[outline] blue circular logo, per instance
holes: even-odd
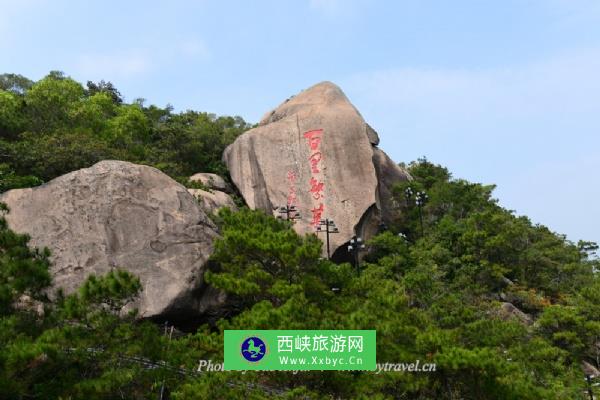
[[[247,361],[252,362],[257,362],[261,360],[266,354],[266,345],[262,339],[253,336],[247,338],[242,342],[241,349],[241,354]]]

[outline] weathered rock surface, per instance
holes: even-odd
[[[502,319],[506,320],[511,319],[515,319],[519,322],[525,325],[531,325],[533,321],[531,317],[527,314],[520,310],[512,304],[507,302],[501,304],[499,311],[499,315]]]
[[[228,183],[220,176],[216,174],[210,173],[196,173],[189,178],[190,181],[195,182],[199,182],[206,187],[210,189],[214,189],[220,191],[228,193],[232,193],[232,189]]]
[[[204,190],[198,189],[188,189],[188,192],[198,199],[198,201],[202,209],[207,213],[217,213],[220,208],[227,207],[235,211],[239,210],[238,209],[233,199],[227,193],[217,190],[213,190],[210,192]]]
[[[411,178],[407,171],[400,167],[387,156],[387,154],[378,148],[373,148],[373,163],[376,171],[376,175],[379,182],[377,196],[379,210],[380,209],[383,221],[390,221],[395,215],[399,206],[394,203],[392,195],[393,186],[399,182],[411,180]]]
[[[272,212],[277,207],[288,205],[297,205],[303,219],[295,224],[295,229],[301,234],[315,231],[315,225],[323,218],[333,219],[339,229],[339,233],[331,235],[332,251],[341,246],[357,233],[366,239],[375,232],[382,218],[390,215],[392,206],[389,194],[391,185],[410,178],[408,174],[395,164],[380,150],[375,147],[379,142],[379,136],[363,119],[356,109],[337,86],[327,81],[311,87],[285,102],[265,116],[259,126],[243,134],[225,150],[223,158],[229,169],[232,179],[250,208]]]
[[[600,377],[600,372],[596,367],[589,363],[585,361],[582,361],[581,366],[584,373],[584,375],[592,377]]]
[[[49,248],[52,252],[52,274],[55,286],[63,288],[67,294],[72,292],[91,274],[103,274],[115,267],[123,268],[140,277],[144,289],[136,304],[143,318],[185,312],[198,315],[223,301],[216,292],[208,294],[202,290],[202,277],[206,262],[212,251],[213,241],[217,235],[216,228],[191,194],[182,186],[158,170],[150,167],[119,161],[102,161],[89,168],[76,171],[55,179],[40,187],[7,191],[0,198],[11,208],[6,220],[14,231],[30,234],[32,246]]]
[[[371,144],[376,146],[380,144],[380,139],[377,132],[368,124],[366,124],[366,129],[367,137],[368,137]]]

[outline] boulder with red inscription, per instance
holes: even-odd
[[[364,120],[339,87],[329,82],[322,82],[289,99],[265,116],[257,127],[246,132],[225,150],[223,158],[229,169],[232,180],[250,208],[261,209],[279,215],[279,207],[295,205],[303,218],[293,225],[300,234],[314,232],[324,219],[334,220],[339,232],[330,235],[332,253],[346,243],[356,234],[363,236],[365,240],[375,233],[379,224],[390,212],[391,203],[390,190],[393,185],[410,178],[408,173],[395,164],[376,146],[379,142],[379,136]]]

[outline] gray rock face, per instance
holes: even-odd
[[[394,217],[398,209],[397,204],[394,204],[392,193],[393,186],[399,182],[406,181],[412,179],[406,170],[401,168],[388,157],[387,154],[378,148],[373,148],[373,163],[375,168],[378,181],[378,190],[377,194],[378,204],[383,221],[387,223]]]
[[[207,213],[217,213],[220,208],[227,207],[232,210],[237,211],[238,208],[232,198],[226,193],[220,191],[214,190],[210,192],[199,189],[188,189],[188,192],[194,196],[198,201],[202,209]]]
[[[230,185],[220,176],[216,174],[210,173],[196,173],[189,178],[190,181],[195,182],[199,182],[208,188],[228,193],[232,193]]]
[[[224,151],[223,158],[229,169],[232,179],[250,208],[274,212],[274,208],[289,205],[297,206],[303,218],[295,224],[295,229],[301,234],[313,232],[321,219],[328,218],[335,222],[340,232],[331,236],[332,252],[345,243],[356,233],[363,235],[366,240],[374,231],[383,215],[388,215],[389,188],[395,183],[409,178],[407,173],[392,163],[382,151],[374,147],[379,141],[378,135],[363,119],[356,109],[337,86],[327,81],[311,87],[285,102],[265,116],[258,127],[250,130],[242,135]],[[383,189],[379,185],[379,178],[383,178]],[[380,202],[380,197],[387,198]]]
[[[89,168],[76,171],[55,179],[40,187],[8,191],[0,197],[0,201],[7,203],[10,209],[7,220],[13,230],[31,235],[31,246],[50,248],[52,252],[52,274],[55,286],[63,288],[67,294],[72,292],[91,274],[104,274],[114,267],[123,268],[140,277],[144,289],[136,305],[143,317],[153,317],[185,310],[194,313],[202,313],[220,301],[218,296],[208,297],[200,290],[206,262],[213,249],[213,241],[217,236],[216,228],[192,196],[185,188],[154,168],[118,161],[102,161]]]
[[[376,146],[379,145],[380,141],[378,134],[369,124],[366,124],[366,132],[368,137],[371,144]]]
[[[584,373],[584,375],[589,376],[594,378],[596,377],[600,377],[600,371],[593,365],[585,361],[582,361],[581,366]]]
[[[503,302],[499,309],[499,315],[502,319],[507,320],[513,318],[525,325],[531,325],[533,321],[531,317],[527,314],[523,312],[516,307],[512,304],[507,302]]]

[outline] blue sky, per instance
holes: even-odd
[[[502,205],[575,240],[584,239],[600,242],[600,53],[600,0],[562,0],[444,1],[411,0],[169,1],[122,1],[0,0],[0,72],[16,72],[37,80],[55,68],[80,81],[105,79],[113,82],[129,101],[140,96],[157,105],[172,104],[176,110],[192,109],[241,116],[254,123],[266,112],[292,94],[325,79],[337,83],[381,136],[381,146],[396,162],[413,160],[423,155],[448,167],[456,177],[499,185],[496,194]]]

